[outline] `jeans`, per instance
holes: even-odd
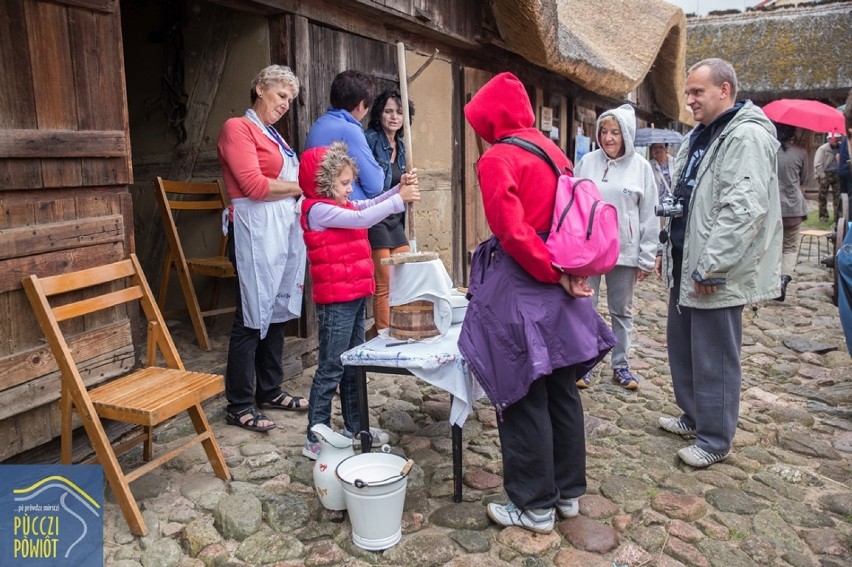
[[[319,347],[318,364],[310,392],[307,433],[308,441],[315,442],[319,441],[310,430],[314,424],[324,424],[331,427],[332,399],[339,385],[342,412],[345,429],[356,433],[361,430],[354,368],[349,367],[345,368],[340,359],[342,353],[363,343],[365,332],[365,297],[347,302],[316,305]]]

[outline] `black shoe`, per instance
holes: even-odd
[[[785,301],[786,295],[786,290],[787,286],[792,279],[791,276],[783,275],[781,277],[781,293],[779,297],[775,298],[775,300],[781,302]]]

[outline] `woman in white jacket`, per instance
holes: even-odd
[[[635,152],[633,143],[636,127],[635,113],[631,105],[626,104],[601,114],[596,123],[596,137],[599,149],[585,155],[576,166],[574,176],[592,179],[597,185],[604,200],[614,205],[618,211],[620,250],[618,261],[614,269],[606,275],[607,301],[613,330],[619,342],[612,350],[611,361],[614,381],[623,387],[632,390],[638,389],[638,379],[630,372],[628,355],[631,339],[633,323],[632,311],[635,282],[643,280],[653,271],[659,232],[659,224],[655,217],[654,209],[658,201],[657,188],[652,168],[647,160]],[[595,291],[594,302],[598,300],[601,277],[589,277],[589,283]],[[588,373],[577,381],[577,386],[582,389],[589,386],[590,378]]]

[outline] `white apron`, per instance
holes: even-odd
[[[306,250],[299,218],[301,206],[295,197],[272,201],[259,201],[246,198],[232,199],[235,246],[244,321],[246,327],[260,330],[261,339],[265,338],[270,324],[285,322],[300,316],[304,289]],[[277,179],[284,181],[297,181],[299,162],[295,155],[289,156],[282,151],[285,162]],[[267,137],[278,143],[253,117],[247,114],[247,118],[261,127]]]

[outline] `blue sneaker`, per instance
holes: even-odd
[[[621,386],[629,390],[636,390],[638,387],[638,379],[630,372],[628,368],[624,367],[625,368],[615,368],[613,371],[613,380]]]
[[[590,386],[590,382],[591,372],[588,372],[576,381],[577,388],[582,390],[586,389]]]

